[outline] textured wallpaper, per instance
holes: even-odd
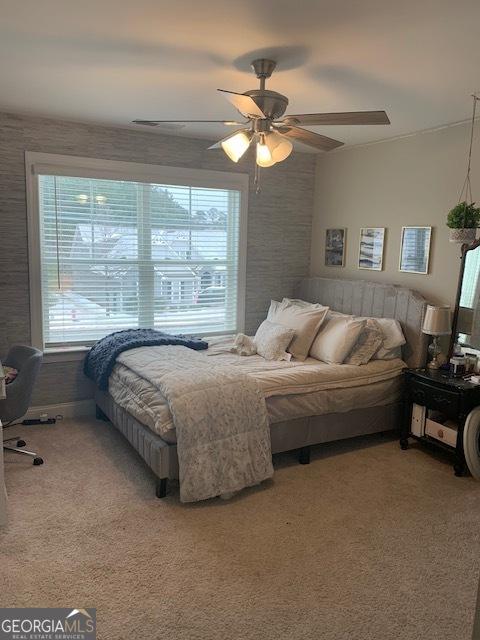
[[[227,159],[222,150],[208,151],[209,141],[182,137],[161,135],[151,131],[116,128],[0,113],[0,356],[4,357],[10,343],[30,343],[28,261],[24,151],[33,151],[184,167],[246,173],[250,174],[246,293],[246,331],[253,332],[264,318],[270,299],[291,295],[296,282],[309,273],[309,266],[316,156],[295,151],[284,163],[262,171],[262,192],[256,196],[253,183],[253,158],[250,153],[236,165]],[[91,385],[81,371],[81,363],[44,363],[33,401],[34,406],[89,398],[93,395]]]

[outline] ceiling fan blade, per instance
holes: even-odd
[[[323,151],[329,151],[343,145],[344,143],[322,135],[294,126],[284,126],[276,128],[278,132],[288,137]]]
[[[155,126],[163,124],[178,124],[201,123],[210,123],[221,124],[229,126],[236,126],[240,125],[247,124],[247,122],[241,122],[230,120],[143,120],[137,119],[139,120],[133,120],[132,123],[149,126]]]
[[[390,121],[385,111],[359,111],[357,112],[323,113],[311,114],[289,115],[284,117],[283,122],[288,125],[304,125],[308,126],[315,125],[389,125]]]
[[[265,118],[265,115],[251,97],[243,94],[220,89],[218,91],[222,92],[230,103],[234,105],[237,110],[243,115],[248,118]]]

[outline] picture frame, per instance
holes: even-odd
[[[341,267],[345,266],[346,231],[346,228],[330,228],[325,230],[325,257],[324,262],[325,266]]]
[[[401,236],[399,262],[399,271],[424,275],[428,274],[432,230],[432,226],[403,226]]]
[[[379,271],[383,270],[384,242],[386,229],[383,227],[365,227],[360,229],[358,263],[358,269],[373,270]]]

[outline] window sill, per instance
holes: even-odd
[[[44,363],[67,362],[71,362],[83,360],[90,347],[57,347],[55,348],[48,348],[44,350]]]

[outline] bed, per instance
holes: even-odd
[[[301,463],[309,463],[309,447],[316,444],[389,430],[398,427],[402,409],[401,402],[402,369],[406,366],[419,367],[425,364],[427,338],[421,330],[426,301],[417,293],[406,288],[369,282],[314,277],[302,280],[296,289],[295,296],[312,303],[320,302],[333,310],[363,316],[396,318],[400,323],[406,339],[401,359],[387,361],[377,360],[358,367],[351,365],[328,365],[309,357],[305,362],[267,362],[259,356],[243,357],[230,352],[231,339],[212,339],[208,350],[195,356],[209,362],[220,362],[235,367],[256,379],[266,399],[272,454],[299,449]],[[166,496],[168,479],[177,479],[179,471],[175,428],[167,403],[153,391],[142,375],[142,367],[150,360],[154,368],[156,349],[167,349],[171,347],[146,347],[121,353],[110,377],[109,392],[96,390],[97,417],[108,418],[127,439],[150,467],[158,478],[156,496]]]

